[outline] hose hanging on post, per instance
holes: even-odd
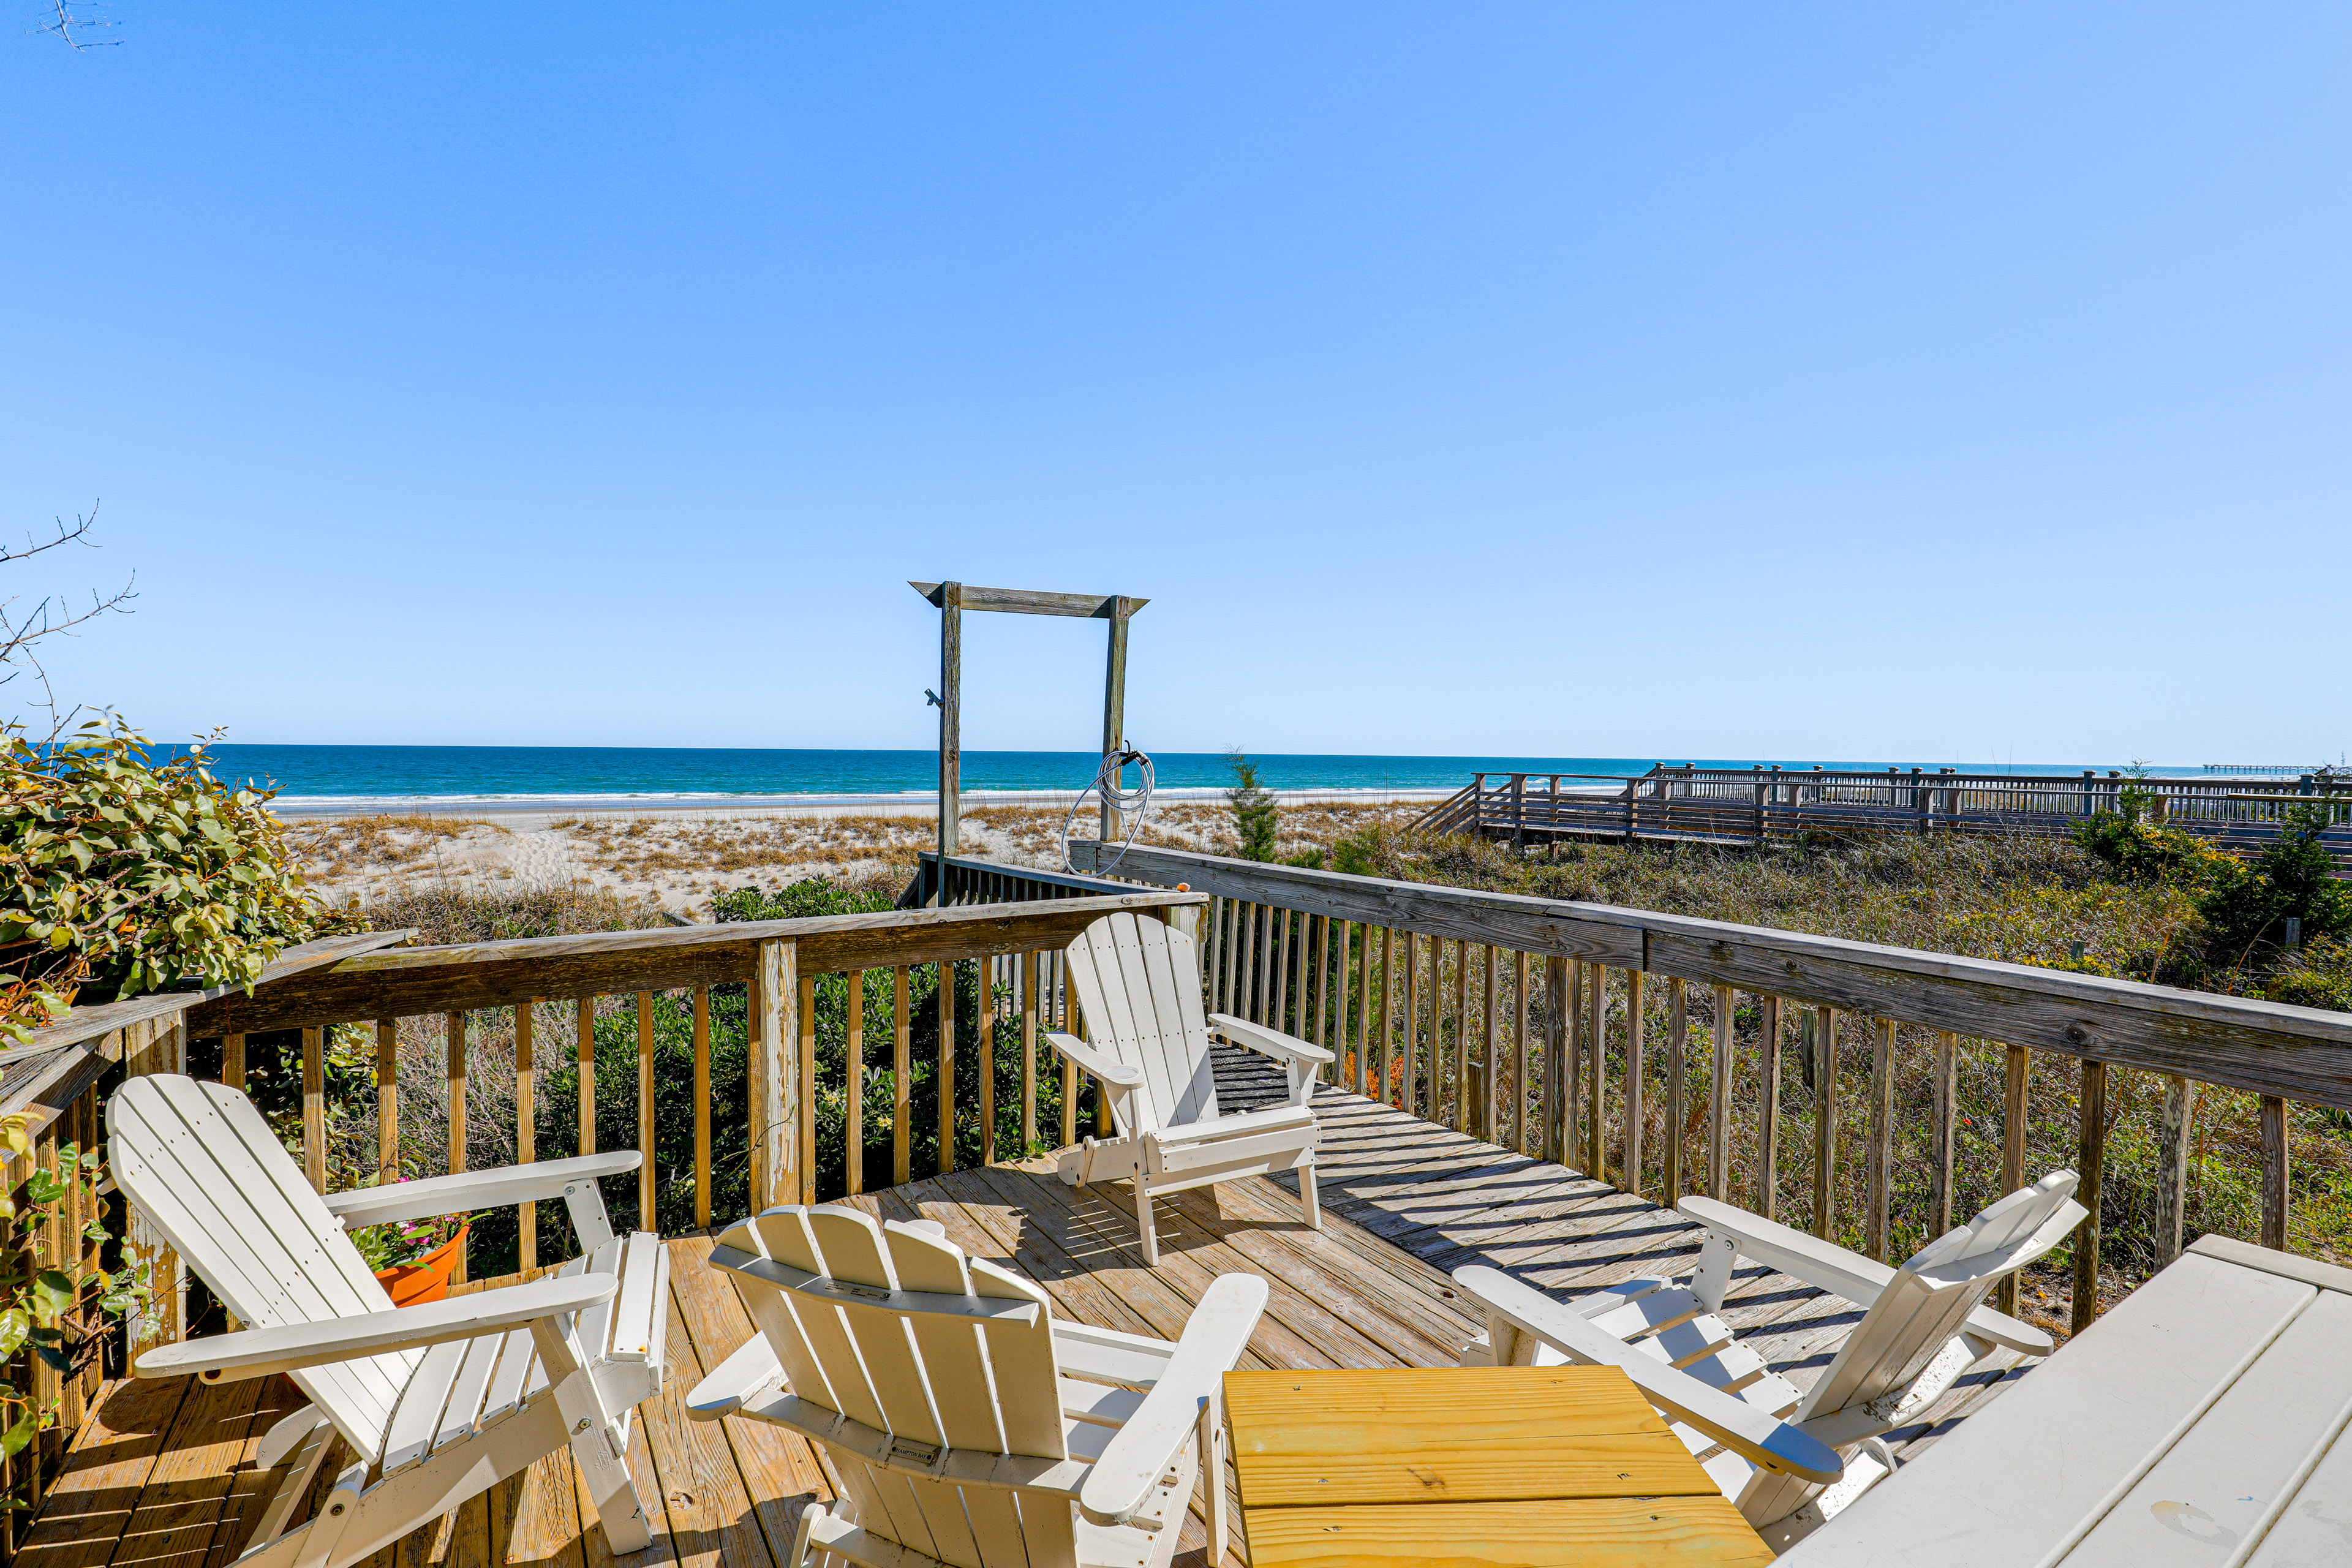
[[[1076,818],[1088,794],[1097,795],[1103,802],[1124,815],[1129,822],[1126,838],[1109,862],[1097,867],[1094,875],[1107,875],[1114,870],[1137,840],[1155,785],[1152,760],[1142,751],[1129,748],[1106,757],[1095,778],[1076,795],[1060,834],[1061,860],[1066,873],[1079,875],[1069,856],[1069,839]],[[1139,767],[1139,785],[1132,791],[1121,791],[1117,782],[1123,769],[1130,764]]]

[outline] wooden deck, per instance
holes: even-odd
[[[1018,1268],[1048,1289],[1062,1313],[1097,1324],[1173,1338],[1210,1279],[1237,1270],[1265,1276],[1273,1294],[1244,1364],[1270,1368],[1451,1365],[1478,1325],[1453,1293],[1446,1271],[1465,1262],[1486,1261],[1564,1297],[1624,1278],[1685,1268],[1695,1234],[1670,1212],[1559,1167],[1522,1157],[1348,1094],[1319,1096],[1326,1229],[1308,1231],[1291,1186],[1260,1178],[1163,1199],[1160,1266],[1142,1266],[1124,1191],[1065,1188],[1043,1161],[951,1173],[855,1200],[886,1217],[938,1219],[967,1251]],[[216,1386],[129,1381],[110,1386],[82,1431],[20,1561],[31,1568],[220,1568],[235,1559],[268,1489],[251,1458],[269,1423],[299,1402],[289,1382],[273,1379]],[[622,1563],[767,1568],[783,1563],[801,1505],[832,1494],[816,1458],[798,1437],[749,1423],[694,1424],[683,1415],[687,1392],[753,1331],[728,1283],[703,1263],[709,1237],[675,1239],[667,1388],[640,1409],[629,1459],[656,1519],[655,1547]],[[597,1530],[581,1531],[583,1509],[568,1455],[558,1455],[377,1556],[374,1568],[539,1563],[600,1568],[614,1563]],[[1800,1386],[1817,1376],[1858,1310],[1762,1268],[1743,1270],[1724,1314],[1748,1342]],[[1915,1452],[2013,1374],[2007,1357],[1976,1367],[1927,1420],[1895,1435],[1898,1453]],[[1201,1521],[1192,1519],[1180,1562],[1202,1568]]]

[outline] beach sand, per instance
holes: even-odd
[[[745,807],[503,812],[495,817],[413,814],[293,817],[287,833],[311,888],[333,905],[371,904],[404,888],[441,885],[476,891],[586,884],[692,919],[707,919],[712,893],[752,884],[772,889],[821,875],[839,885],[898,889],[911,878],[919,851],[935,847],[938,827],[929,807],[880,814],[867,808]],[[980,806],[961,815],[962,853],[1017,866],[1058,869],[1065,809]],[[1282,853],[1322,846],[1375,819],[1417,816],[1428,802],[1292,803],[1282,809]],[[1186,800],[1152,806],[1139,842],[1228,854],[1235,847],[1230,807],[1220,801]],[[1096,819],[1091,802],[1072,830],[1074,837],[1093,837]]]

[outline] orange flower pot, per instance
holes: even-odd
[[[419,1257],[415,1262],[375,1272],[375,1278],[384,1285],[395,1309],[446,1300],[470,1229],[469,1221],[448,1241]]]

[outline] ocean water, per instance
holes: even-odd
[[[862,796],[927,794],[937,786],[937,759],[931,751],[580,747],[411,746],[227,744],[212,748],[216,772],[226,779],[277,788],[289,804],[308,800],[560,799],[563,797]],[[1794,768],[1895,765],[1895,760],[1643,758],[1268,754],[1252,754],[1265,785],[1279,789],[1455,789],[1477,772],[1624,775],[1644,773],[1660,761],[1745,768],[1758,762]],[[961,776],[965,792],[1076,790],[1091,780],[1099,760],[1088,752],[966,752]],[[1164,789],[1218,787],[1231,783],[1231,767],[1223,753],[1155,754],[1156,783]],[[2075,772],[2087,764],[1977,764],[1903,760],[1900,765],[2035,773]]]

